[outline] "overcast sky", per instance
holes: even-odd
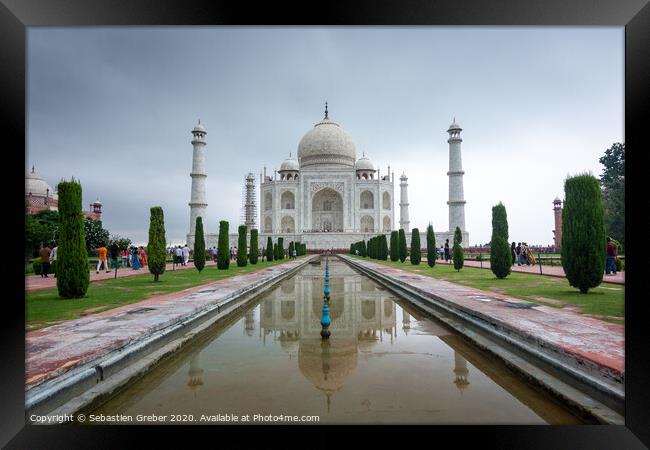
[[[597,176],[603,171],[598,159],[613,142],[624,142],[624,28],[603,27],[417,27],[405,28],[383,27],[174,27],[112,27],[108,28],[29,28],[28,33],[28,133],[26,172],[34,163],[37,172],[53,186],[61,179],[79,178],[82,183],[85,209],[97,197],[104,203],[103,225],[112,232],[143,243],[147,240],[150,206],[163,206],[168,242],[183,243],[188,230],[192,156],[191,131],[199,118],[207,130],[207,232],[216,233],[219,219],[239,224],[242,182],[249,170],[258,175],[265,164],[270,175],[291,152],[295,156],[300,138],[323,117],[324,102],[328,100],[330,117],[351,135],[359,158],[363,151],[385,175],[388,164],[395,173],[396,223],[399,219],[399,174],[408,175],[411,226],[424,230],[430,221],[438,232],[448,229],[448,148],[446,131],[454,116],[461,127],[466,220],[471,245],[491,240],[491,207],[502,200],[507,209],[511,240],[551,245],[554,229],[552,202],[556,195],[563,199],[563,182],[567,175],[590,171]]]

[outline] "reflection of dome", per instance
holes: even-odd
[[[345,309],[345,299],[341,297],[331,296],[329,303],[330,317],[332,320],[337,319],[341,317]],[[321,297],[320,299],[315,299],[312,302],[312,310],[313,314],[319,318],[322,316],[323,301]]]
[[[298,331],[282,331],[278,339],[280,343],[282,350],[289,354],[297,354],[299,349],[299,343],[300,335]]]
[[[363,352],[370,352],[375,343],[379,341],[379,336],[378,338],[376,334],[376,330],[368,329],[359,331],[358,336],[358,346],[359,350]]]
[[[303,338],[300,342],[298,361],[300,371],[313,386],[327,394],[330,394],[340,389],[357,367],[357,352],[356,339],[352,337],[342,337],[334,336],[330,339],[323,341],[319,337]]]
[[[323,164],[354,167],[356,159],[356,154],[355,147],[349,135],[342,130],[337,123],[333,122],[326,117],[303,136],[298,147],[298,156],[300,167]]]
[[[39,196],[45,197],[47,194],[51,198],[58,200],[58,196],[51,187],[44,179],[34,172],[34,168],[32,168],[32,172],[27,174],[25,178],[25,192],[27,196],[30,192],[33,196]]]

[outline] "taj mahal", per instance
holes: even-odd
[[[399,222],[395,217],[395,175],[389,167],[384,175],[363,152],[357,160],[357,151],[352,139],[339,124],[330,118],[326,102],[324,118],[309,129],[299,142],[296,157],[292,157],[292,150],[272,176],[266,174],[266,166],[259,176],[259,223],[257,212],[257,196],[255,192],[255,177],[250,173],[246,180],[250,192],[243,206],[242,223],[248,226],[248,230],[259,228],[259,243],[263,247],[269,235],[275,243],[278,237],[283,237],[286,246],[291,241],[304,243],[309,250],[328,249],[349,249],[351,243],[367,239],[381,233],[389,235],[392,230],[404,229],[410,243],[411,228],[409,219],[408,178],[403,172],[399,179]],[[455,227],[461,228],[464,243],[468,242],[469,236],[465,226],[462,159],[461,154],[461,128],[454,119],[448,129],[449,159],[449,198],[447,202],[449,211],[449,227],[447,231],[436,231],[436,242],[439,247],[447,239],[452,243]],[[204,227],[208,228],[213,221],[206,218],[207,198],[206,187],[206,129],[200,123],[192,130],[193,160],[191,175],[190,224],[186,242],[193,247],[196,217],[203,217]],[[211,233],[205,231],[206,247],[217,246],[217,230]],[[230,226],[229,246],[237,246],[236,227]],[[422,246],[426,246],[426,223],[420,230]]]

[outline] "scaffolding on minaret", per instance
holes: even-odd
[[[256,228],[257,204],[255,177],[253,173],[248,173],[245,177],[242,192],[240,223],[246,225],[249,230]]]

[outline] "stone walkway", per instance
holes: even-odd
[[[71,320],[26,334],[26,390],[92,361],[137,340],[144,338],[159,330],[177,323],[211,305],[227,303],[233,296],[276,277],[297,266],[305,263],[311,258],[307,257],[263,269],[258,271],[221,280],[168,295],[164,295],[75,320]]]
[[[624,325],[610,323],[560,309],[536,304],[504,295],[455,284],[365,260],[353,259],[351,260],[399,283],[406,284],[422,295],[434,299],[473,316],[535,342],[543,348],[549,348],[566,356],[578,366],[586,366],[594,367],[605,377],[620,383],[624,376]],[[345,259],[352,259],[346,256],[339,255]]]
[[[548,266],[544,265],[542,268],[542,274],[545,275],[566,278],[563,268],[560,266]],[[621,271],[614,275],[603,275],[603,282],[617,284],[625,284],[625,272]],[[533,266],[519,266],[515,265],[511,267],[513,272],[529,273],[531,274],[540,275],[540,269],[539,265]],[[464,266],[481,268],[481,262],[466,259],[464,262]],[[490,260],[482,262],[483,269],[490,269]],[[436,260],[436,264],[454,264],[451,261],[447,263],[443,260]],[[424,258],[424,263],[427,263]]]
[[[51,274],[46,278],[42,277],[39,275],[30,275],[25,277],[26,291],[33,291],[54,288],[56,288],[56,278]],[[130,268],[119,268],[117,276],[118,278],[141,275],[151,275],[146,265],[145,267],[139,270],[134,270]],[[115,277],[115,271],[114,269],[108,273],[101,271],[98,273],[94,273],[97,271],[90,271],[90,282],[112,279]],[[190,261],[187,266],[175,265],[175,270],[196,269],[192,261]],[[216,262],[212,261],[206,261],[206,267],[216,265]],[[165,270],[171,272],[173,268],[172,264],[168,263]]]

